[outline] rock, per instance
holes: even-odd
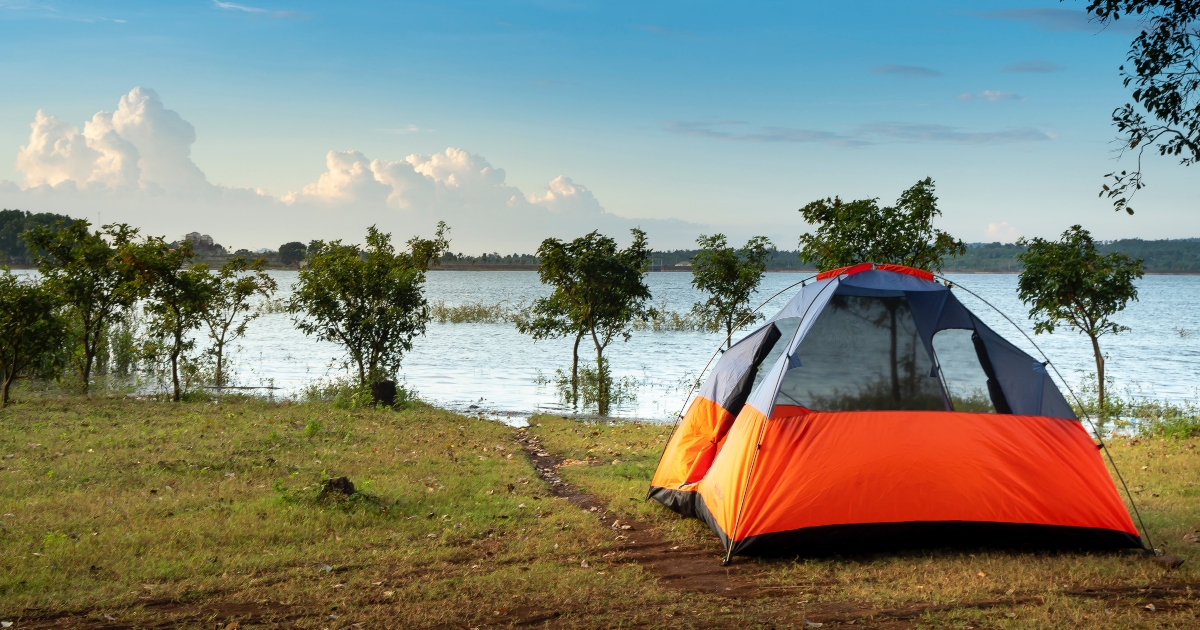
[[[348,496],[355,494],[356,490],[352,482],[344,476],[327,479],[323,484],[319,495],[325,496],[337,494]]]
[[[1167,568],[1173,569],[1179,567],[1184,563],[1184,559],[1177,556],[1165,555],[1159,555],[1151,558],[1151,560]]]
[[[374,403],[391,407],[395,405],[397,389],[395,381],[386,380],[378,382],[372,384],[371,389]]]

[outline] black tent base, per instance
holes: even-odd
[[[1118,530],[1028,524],[962,521],[912,522],[856,524],[824,526],[753,536],[735,543],[733,555],[764,556],[814,557],[924,549],[992,549],[1026,551],[1058,550],[1067,551],[1144,549],[1140,537]]]

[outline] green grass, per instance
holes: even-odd
[[[1117,602],[1064,595],[1067,589],[1193,581],[1200,554],[1180,538],[1200,525],[1200,459],[1193,441],[1151,440],[1113,446],[1139,496],[1153,533],[1189,563],[1171,574],[1148,562],[1121,555],[920,554],[760,564],[762,584],[789,587],[784,596],[735,601],[667,589],[642,567],[611,561],[613,535],[590,514],[552,496],[521,454],[513,429],[494,422],[467,418],[416,404],[404,411],[340,408],[330,403],[278,404],[243,399],[175,404],[140,399],[33,399],[0,410],[0,618],[26,625],[33,619],[71,614],[58,624],[111,623],[212,628],[213,619],[227,625],[239,612],[218,605],[269,606],[296,627],[483,627],[550,624],[556,627],[804,627],[803,615],[844,606],[847,610],[1004,596],[1005,591],[1045,597],[1045,601],[985,610],[961,609],[925,614],[915,624],[1002,627],[1195,625],[1195,612],[1184,602],[1150,614],[1134,593]],[[642,499],[669,428],[656,424],[585,422],[542,416],[531,429],[555,455],[591,462],[562,468],[566,480],[606,500],[611,509],[651,522],[669,540],[713,546],[713,536],[701,525]],[[322,480],[346,474],[359,493],[339,501],[319,496]]]

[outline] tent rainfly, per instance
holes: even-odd
[[[1095,549],[1144,547],[1094,443],[1047,372],[1046,366],[991,330],[928,272],[901,266],[864,264],[821,273],[773,317],[724,352],[674,431],[651,482],[650,496],[674,511],[704,520],[726,547],[726,562],[734,555],[813,555],[919,547],[978,546]]]

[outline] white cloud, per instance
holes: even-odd
[[[219,0],[213,0],[213,4],[218,8],[225,10],[230,10],[251,13],[267,13],[266,9],[238,4],[230,2],[222,2]]]
[[[150,234],[176,236],[196,229],[213,235],[222,243],[254,249],[291,240],[338,239],[359,243],[366,227],[373,224],[404,238],[443,219],[451,226],[455,251],[531,252],[545,237],[571,238],[596,229],[619,238],[634,226],[646,229],[656,247],[685,247],[708,228],[680,221],[624,218],[605,210],[591,190],[561,174],[539,191],[528,194],[506,182],[506,173],[481,156],[455,147],[431,154],[412,154],[397,161],[369,157],[358,151],[328,151],[323,170],[314,181],[278,198],[260,189],[240,189],[211,184],[190,156],[197,135],[192,125],[164,105],[154,91],[139,86],[121,98],[115,112],[100,111],[84,124],[84,131],[43,111],[36,112],[28,142],[17,153],[17,169],[23,176],[23,186],[0,179],[0,207],[67,214],[92,220],[129,222]]]
[[[1022,236],[1021,232],[1011,225],[1006,221],[996,223],[989,223],[985,232],[986,239],[990,242],[1012,243]]]

